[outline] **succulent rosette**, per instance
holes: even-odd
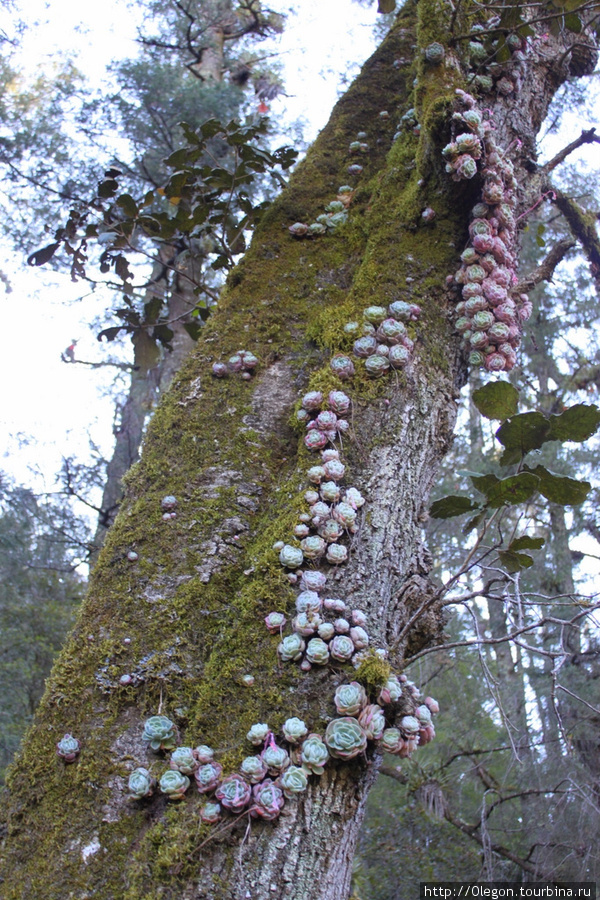
[[[328,645],[319,637],[317,638],[312,638],[308,643],[306,650],[306,658],[311,664],[320,665],[326,665],[329,661],[330,658]]]
[[[321,617],[315,613],[300,613],[292,620],[292,626],[295,632],[305,637],[308,637],[314,634],[317,630],[322,621]]]
[[[267,767],[269,774],[275,777],[279,775],[289,766],[290,762],[289,755],[285,749],[273,743],[267,746],[263,751],[261,755],[262,759]]]
[[[284,804],[284,797],[282,789],[270,779],[266,780],[254,786],[252,793],[253,799],[253,804],[250,810],[251,816],[263,818],[267,821],[272,821],[278,817]]]
[[[353,654],[355,649],[352,640],[345,635],[338,634],[333,639],[329,645],[329,650],[332,658],[341,662],[345,662],[349,661]]]
[[[297,717],[292,717],[283,722],[282,730],[284,737],[290,744],[297,744],[305,738],[308,733],[308,729],[303,721]]]
[[[322,775],[326,764],[330,755],[327,747],[319,735],[311,734],[303,743],[301,748],[300,759],[302,767],[305,771],[313,774]]]
[[[195,748],[193,752],[196,759],[199,764],[202,765],[212,762],[214,758],[214,750],[206,745],[200,745]]]
[[[296,600],[296,608],[299,613],[315,613],[319,612],[322,606],[322,602],[317,592],[310,590],[303,590],[298,596]]]
[[[62,758],[65,763],[73,762],[79,754],[80,750],[80,742],[70,734],[66,733],[61,740],[56,743],[57,755]]]
[[[280,777],[279,784],[283,792],[285,797],[289,800],[295,799],[301,793],[307,789],[308,783],[307,775],[303,768],[291,765]]]
[[[251,787],[241,775],[236,774],[232,774],[223,779],[221,785],[217,788],[215,796],[224,808],[235,813],[241,812],[250,801],[251,797]]]
[[[331,756],[344,760],[352,759],[364,751],[367,745],[367,736],[356,717],[343,717],[331,721],[328,725],[325,733],[324,740]]]
[[[437,701],[433,698],[429,696],[425,698],[424,703],[429,709],[432,714],[436,714],[439,713],[439,705]]]
[[[385,717],[381,707],[376,704],[368,704],[358,716],[358,721],[365,732],[368,739],[377,740],[381,737],[386,725],[385,721]]]
[[[256,784],[262,780],[267,774],[267,766],[261,757],[257,755],[244,758],[240,766],[240,772],[245,779],[251,784]]]
[[[161,750],[174,750],[177,742],[176,737],[176,729],[174,723],[167,717],[160,715],[150,717],[145,723],[142,736],[142,740],[148,744],[153,751],[157,752]]]
[[[169,770],[160,778],[159,787],[162,793],[166,794],[169,800],[181,800],[190,785],[190,780],[187,776],[176,770]]]
[[[304,558],[303,553],[301,549],[288,544],[285,544],[281,550],[279,555],[279,559],[282,565],[283,566],[292,569],[297,568],[301,566]]]
[[[419,732],[421,726],[417,718],[413,716],[405,716],[400,720],[399,727],[403,734],[408,738],[415,737]]]
[[[190,775],[194,773],[198,767],[199,763],[193,749],[189,747],[178,747],[172,752],[169,764],[171,768],[180,772],[185,775]]]
[[[208,824],[213,824],[220,820],[221,816],[221,807],[219,803],[212,802],[208,802],[200,809],[200,818],[203,823]]]
[[[334,701],[338,715],[345,716],[356,717],[367,704],[367,696],[363,687],[357,681],[341,685],[335,690]]]
[[[426,704],[422,704],[416,708],[415,712],[415,716],[419,721],[422,726],[427,726],[432,724],[432,715],[430,710]]]
[[[265,624],[270,633],[277,633],[286,625],[286,618],[284,614],[277,612],[270,612],[265,618]]]
[[[251,743],[256,746],[263,744],[270,730],[268,724],[264,723],[255,723],[250,729],[246,736],[248,740]]]
[[[217,763],[211,762],[199,767],[194,774],[197,788],[200,793],[207,793],[216,789],[220,783],[222,772],[222,767]]]
[[[301,658],[305,648],[305,642],[299,634],[296,633],[286,636],[278,646],[278,652],[282,661],[296,661]]]
[[[398,701],[402,695],[402,688],[396,675],[391,675],[381,689],[378,698],[378,702],[382,705],[398,702]]]
[[[139,800],[151,796],[156,785],[156,779],[152,777],[149,771],[142,767],[138,767],[130,774],[128,782],[128,788],[131,799]]]
[[[395,728],[388,728],[383,731],[381,738],[381,748],[386,752],[393,754],[398,754],[404,744],[404,740],[399,729]]]
[[[350,637],[352,640],[356,649],[361,650],[367,648],[369,645],[369,636],[365,629],[362,626],[356,625],[350,629]]]

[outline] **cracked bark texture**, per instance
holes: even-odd
[[[322,732],[333,715],[333,689],[355,675],[347,666],[302,672],[276,660],[277,638],[266,634],[262,617],[275,608],[293,614],[295,595],[271,547],[276,539],[288,540],[302,505],[306,470],[314,462],[293,427],[293,403],[308,387],[336,387],[327,365],[331,350],[345,347],[342,326],[369,304],[409,298],[422,306],[413,361],[407,372],[373,382],[361,375],[342,385],[353,398],[351,430],[343,445],[348,478],[366,497],[346,566],[330,571],[327,592],[366,612],[373,644],[390,648],[394,664],[440,638],[443,623],[428,576],[429,561],[420,533],[437,467],[452,438],[457,393],[465,375],[445,277],[457,268],[478,183],[454,185],[445,174],[440,149],[447,142],[455,88],[466,86],[456,59],[433,71],[417,52],[417,106],[423,134],[392,141],[398,116],[412,104],[413,66],[395,61],[415,58],[415,48],[443,38],[446,12],[429,0],[406,4],[391,34],[364,67],[284,193],[266,215],[242,264],[232,275],[221,304],[153,418],[141,460],[127,476],[127,497],[101,554],[80,620],[50,679],[34,725],[13,770],[4,807],[8,824],[3,850],[3,898],[163,900],[265,900],[271,898],[342,900],[349,895],[351,863],[366,798],[380,760],[371,748],[366,759],[332,763],[299,801],[287,803],[277,823],[241,820],[212,828],[199,824],[197,795],[173,804],[160,795],[137,803],[126,798],[127,775],[139,765],[159,773],[167,767],[140,740],[144,719],[161,711],[177,722],[180,744],[213,746],[228,773],[252,750],[244,738],[253,722],[268,722],[275,731],[292,714],[305,719],[311,731]],[[496,139],[507,148],[517,133],[523,145],[510,151],[522,190],[522,210],[538,197],[527,179],[537,129],[554,90],[568,73],[556,70],[562,50],[548,39],[528,57],[528,77],[519,98],[485,97],[496,114]],[[296,241],[287,232],[293,221],[313,221],[347,179],[348,143],[366,129],[371,148],[343,230],[312,241]],[[261,359],[260,372],[250,381],[211,378],[211,364],[244,346]],[[66,767],[55,755],[55,743],[68,731],[83,743],[78,761]],[[163,521],[160,501],[168,493],[178,497],[177,519]],[[437,210],[435,226],[424,226],[420,213],[429,204]]]

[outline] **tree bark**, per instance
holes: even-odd
[[[285,191],[265,217],[244,260],[233,273],[219,307],[149,425],[142,460],[127,477],[127,496],[100,557],[77,628],[50,678],[39,713],[10,778],[3,889],[6,900],[76,898],[259,900],[270,898],[341,900],[348,895],[352,855],[366,796],[380,760],[376,752],[349,763],[334,762],[275,823],[243,819],[226,828],[199,826],[197,796],[171,804],[162,796],[134,803],[126,795],[127,776],[136,766],[158,766],[141,739],[143,719],[161,712],[177,722],[181,745],[210,744],[228,773],[250,752],[244,736],[254,722],[268,722],[274,732],[290,715],[303,717],[311,731],[322,732],[333,713],[334,686],[355,677],[352,667],[316,667],[308,673],[277,661],[277,638],[267,634],[262,619],[271,610],[293,611],[295,595],[271,545],[289,539],[299,511],[305,511],[306,469],[315,462],[291,424],[294,403],[306,389],[345,388],[352,397],[351,431],[342,444],[349,479],[366,497],[346,566],[328,568],[328,593],[365,612],[372,645],[389,650],[393,665],[440,637],[443,617],[433,602],[421,529],[437,467],[452,438],[458,390],[465,374],[445,276],[456,270],[478,184],[453,184],[445,173],[440,149],[447,142],[455,88],[467,86],[451,50],[443,67],[432,70],[417,56],[417,109],[423,133],[393,141],[395,110],[409,107],[415,69],[395,63],[446,34],[444,16],[430,0],[405,5],[391,34],[367,63]],[[406,371],[373,381],[359,371],[350,382],[338,382],[328,367],[330,351],[350,347],[342,326],[372,303],[383,304],[406,298],[422,306],[413,361]],[[490,95],[498,143],[507,147],[518,133],[525,147],[513,156],[528,204],[523,161],[532,151],[535,131],[562,76],[553,69],[552,40],[530,58],[530,79],[517,99]],[[367,131],[370,151],[350,208],[349,223],[336,233],[301,242],[288,234],[290,223],[315,220],[348,177],[348,146],[359,131]],[[255,352],[262,364],[252,380],[212,378],[211,365],[242,348]],[[55,755],[55,743],[68,731],[83,744],[77,761],[67,766]],[[160,501],[166,494],[177,497],[177,518],[164,520]],[[428,204],[436,209],[436,222],[426,225],[420,214]]]

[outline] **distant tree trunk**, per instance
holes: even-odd
[[[452,49],[441,68],[426,67],[418,57],[417,113],[423,127],[420,139],[410,132],[392,144],[397,106],[409,107],[415,70],[404,62],[434,40],[445,40],[448,24],[438,4],[423,0],[405,5],[395,27],[338,105],[308,156],[256,232],[251,249],[232,275],[225,296],[149,425],[142,460],[127,477],[127,497],[100,556],[80,621],[50,680],[38,717],[11,776],[3,890],[6,900],[76,898],[259,900],[274,898],[340,900],[348,896],[352,856],[367,793],[378,767],[378,756],[330,764],[299,801],[287,803],[277,823],[243,819],[227,828],[199,826],[197,796],[169,804],[162,794],[139,804],[126,798],[127,776],[137,765],[158,766],[141,739],[143,719],[161,712],[177,722],[182,745],[210,744],[228,773],[251,751],[244,737],[252,723],[267,722],[275,732],[290,715],[304,718],[311,731],[323,732],[333,713],[333,687],[354,677],[354,669],[318,667],[307,673],[276,659],[277,638],[267,634],[262,618],[274,608],[292,614],[295,595],[272,547],[275,540],[289,541],[299,511],[305,510],[306,470],[314,461],[290,426],[295,401],[307,387],[344,388],[352,395],[351,431],[342,440],[348,478],[366,497],[346,566],[327,568],[329,593],[365,612],[372,646],[388,649],[393,665],[441,636],[441,612],[434,606],[422,533],[429,491],[452,435],[458,389],[465,375],[445,277],[457,269],[478,181],[455,184],[448,179],[440,151],[448,139],[456,87],[467,86]],[[406,372],[372,381],[361,367],[349,382],[339,382],[328,369],[330,350],[350,346],[342,326],[369,306],[402,298],[422,305],[413,360]],[[517,99],[490,93],[484,103],[494,109],[497,141],[506,148],[518,135],[524,147],[513,156],[525,203],[531,205],[526,169],[549,98],[567,72],[554,61],[563,53],[550,39],[528,64],[528,79]],[[345,227],[313,240],[295,240],[287,230],[294,221],[313,221],[348,179],[349,145],[364,130],[370,147]],[[261,367],[252,380],[212,378],[211,364],[243,348],[258,355]],[[55,756],[55,742],[67,731],[83,743],[79,760],[67,766]],[[164,520],[160,501],[166,494],[177,497],[177,519]],[[430,226],[420,216],[426,205],[438,213]],[[420,609],[412,627],[402,629]]]

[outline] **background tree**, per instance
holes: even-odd
[[[280,663],[261,619],[273,609],[292,609],[296,574],[282,569],[272,543],[287,540],[304,509],[305,470],[315,460],[288,424],[297,397],[305,390],[347,387],[352,396],[352,429],[343,441],[344,459],[368,501],[350,538],[350,560],[342,567],[304,565],[304,574],[321,570],[333,592],[366,615],[371,642],[398,667],[441,638],[442,613],[420,533],[429,493],[455,421],[457,389],[464,376],[464,357],[449,314],[457,297],[445,279],[455,270],[482,182],[464,158],[451,171],[471,178],[449,179],[441,151],[452,134],[452,115],[476,104],[461,93],[475,74],[464,47],[473,24],[497,39],[498,66],[479,83],[496,124],[495,141],[511,159],[519,189],[517,213],[530,209],[546,187],[532,170],[533,141],[554,91],[568,75],[575,44],[560,26],[547,37],[519,16],[537,16],[537,9],[507,7],[498,21],[467,5],[453,11],[422,0],[405,6],[389,37],[364,68],[284,193],[262,220],[249,253],[231,276],[226,294],[149,428],[143,460],[128,477],[129,496],[103,551],[78,627],[54,672],[33,730],[10,779],[10,835],[6,844],[6,896],[58,897],[66,889],[125,896],[272,897],[347,897],[352,854],[367,792],[377,769],[377,753],[331,764],[274,823],[230,817],[219,830],[199,825],[198,804],[190,795],[175,804],[163,794],[132,803],[124,790],[130,770],[144,762],[160,773],[141,736],[144,716],[168,712],[186,743],[207,742],[218,749],[220,762],[231,772],[248,752],[245,736],[252,723],[268,722],[277,732],[285,719],[298,714],[322,732],[333,713],[332,687],[353,677],[365,684],[373,700],[391,670],[378,654],[367,654],[354,673],[333,665],[300,670]],[[349,351],[353,340],[343,326],[375,301],[388,303],[400,297],[422,307],[412,362],[403,373],[374,379],[362,365],[347,385],[328,364],[331,351]],[[481,483],[484,499],[472,509],[497,521],[504,498],[524,502],[556,481],[524,470],[530,442],[522,441],[510,456],[518,470],[508,478]],[[349,213],[339,230],[321,221],[326,233],[302,241],[288,226],[312,222],[338,193]],[[244,356],[228,380],[211,377],[211,366],[243,348],[261,360],[257,375],[241,378]],[[500,51],[514,29],[532,30],[527,66]],[[81,753],[71,766],[56,758],[54,745],[65,730],[81,739]],[[573,227],[595,261],[596,245],[575,204],[565,202]],[[196,136],[185,160],[189,222],[197,198],[192,181]],[[389,107],[398,103],[411,111],[398,138]],[[253,814],[268,818],[278,813],[254,797]],[[501,427],[512,436],[524,420],[511,413]],[[564,24],[561,11],[549,10],[542,26]],[[364,164],[355,169],[349,145],[357,140]],[[414,708],[414,693],[406,684],[401,712]],[[561,426],[542,417],[544,436]],[[587,6],[578,12],[579,34],[586,26]],[[351,203],[339,185],[352,178]],[[120,227],[142,219],[137,207]],[[488,168],[501,166],[489,148]],[[588,66],[596,57],[587,36]]]

